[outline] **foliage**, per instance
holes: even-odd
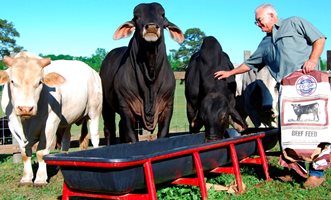
[[[178,50],[170,50],[170,54],[169,59],[171,64],[172,64],[174,71],[185,71],[186,68],[192,55],[199,50],[202,43],[204,37],[206,36],[205,33],[198,28],[190,28],[185,31],[184,36],[185,38],[183,42]]]
[[[320,67],[321,71],[327,71],[327,66],[326,61],[323,61],[320,57]]]
[[[51,54],[47,55],[40,54],[41,57],[48,57],[52,60],[62,60],[60,59],[69,60],[78,60],[84,62],[97,71],[101,70],[100,69],[101,64],[107,53],[105,49],[101,48],[97,48],[94,54],[93,53],[91,57],[81,57],[83,56],[76,57],[69,55],[65,55],[61,54],[59,55],[55,55]]]
[[[84,62],[90,66],[97,71],[100,71],[100,69],[102,62],[106,56],[107,53],[105,49],[101,48],[97,48],[94,54],[93,53],[91,57],[77,57],[76,59]]]
[[[1,61],[0,62],[0,70],[2,70],[6,69],[6,65]]]
[[[173,71],[185,71],[185,67],[183,68],[184,65],[183,64],[180,60],[176,59],[175,58],[176,50],[172,49],[167,57],[168,57],[168,61],[169,61]]]
[[[20,36],[19,32],[16,30],[13,24],[14,23],[9,22],[6,20],[0,19],[0,45],[1,43],[0,52],[0,58],[1,58],[5,55],[10,55],[10,53],[14,52],[18,52],[22,50],[24,48],[17,45],[16,42],[15,38]]]

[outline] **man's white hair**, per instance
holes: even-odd
[[[255,14],[258,10],[263,9],[265,13],[272,13],[276,16],[277,16],[277,12],[273,5],[268,3],[264,3],[266,4],[263,4],[259,6],[255,9]]]

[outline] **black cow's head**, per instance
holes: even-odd
[[[229,106],[230,103],[227,98],[223,94],[219,93],[209,93],[202,99],[201,106],[199,110],[199,115],[194,120],[194,125],[198,121],[203,124],[205,128],[206,136],[207,140],[223,139],[226,129],[228,129],[230,125],[235,128],[238,132],[242,132],[243,130],[247,128],[240,116],[238,112],[231,106]]]
[[[133,11],[134,16],[132,20],[125,23],[118,28],[115,32],[113,36],[115,40],[127,37],[131,35],[135,31],[139,34],[139,38],[143,38],[147,42],[155,42],[162,38],[163,38],[163,29],[166,28],[168,29],[172,38],[179,43],[182,43],[184,39],[184,36],[181,30],[174,24],[167,20],[165,16],[165,10],[161,5],[157,3],[153,3],[147,4],[143,3],[138,5],[134,8],[134,13]]]

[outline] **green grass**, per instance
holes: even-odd
[[[302,182],[297,181],[293,183],[284,183],[274,179],[270,181],[266,181],[261,166],[247,165],[241,165],[241,174],[243,182],[246,186],[246,190],[241,195],[235,194],[229,194],[224,191],[219,192],[212,189],[208,190],[208,199],[232,199],[253,200],[260,199],[277,200],[282,199],[291,200],[297,199],[306,200],[315,199],[313,200],[331,199],[331,169],[326,170],[326,176],[327,182],[322,186],[316,189],[308,190],[302,188]],[[50,183],[46,186],[41,188],[29,187],[19,187],[18,184],[22,173],[23,163],[13,164],[12,156],[8,155],[0,155],[0,189],[1,199],[5,200],[20,199],[52,200],[61,199],[63,179],[61,171],[56,171],[54,167],[49,168],[52,173]],[[188,200],[201,199],[199,188],[194,186],[166,185],[160,185],[156,186],[158,199],[167,200],[177,200],[175,199]],[[210,174],[206,173],[206,182],[215,184],[228,185],[235,180],[234,175],[226,174]],[[272,179],[285,169],[278,165],[278,156],[267,156],[269,163],[269,173]],[[278,145],[271,151],[278,151],[279,149]]]

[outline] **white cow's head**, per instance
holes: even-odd
[[[0,70],[0,84],[2,85],[8,83],[9,86],[10,100],[16,114],[17,115],[23,118],[28,118],[37,114],[37,104],[39,100],[42,89],[44,84],[51,87],[61,84],[65,81],[64,77],[56,73],[51,73],[44,75],[43,68],[50,64],[51,60],[48,58],[43,58],[30,54],[26,52],[22,52],[13,57],[4,56],[3,62],[9,68],[6,70]]]

